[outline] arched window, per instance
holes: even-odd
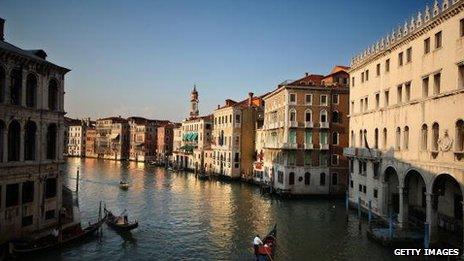
[[[351,147],[355,147],[355,136],[354,131],[351,131]]]
[[[378,143],[379,139],[378,141],[379,137],[379,131],[377,127],[374,132],[374,136],[375,140],[374,147],[376,149],[378,149]]]
[[[291,122],[295,122],[296,120],[296,111],[295,109],[291,109],[290,112],[290,116],[289,118]]]
[[[47,154],[47,159],[56,159],[56,155],[57,133],[57,129],[56,124],[53,124],[53,123],[49,125],[47,129],[47,151],[46,156]]]
[[[312,111],[308,109],[308,110],[305,111],[305,121],[308,122],[312,122]]]
[[[326,180],[326,174],[324,173],[320,173],[320,186],[325,186]]]
[[[295,176],[294,172],[290,172],[289,175],[289,185],[294,185],[295,180]]]
[[[367,147],[368,146],[367,141],[367,130],[364,130],[363,133],[363,137],[364,147]]]
[[[6,75],[5,70],[1,65],[0,67],[0,103],[1,103],[5,102],[6,84]]]
[[[409,147],[409,127],[407,126],[405,126],[403,136],[403,146],[406,151]]]
[[[310,180],[311,174],[308,172],[307,171],[304,175],[304,181],[305,185],[310,185]]]
[[[25,152],[24,157],[25,155],[25,160],[35,160],[36,150],[36,134],[37,128],[35,123],[31,121],[28,121],[25,127],[25,147],[24,145]]]
[[[340,113],[337,111],[333,111],[332,114],[332,122],[339,123],[340,121]]]
[[[33,74],[29,74],[27,77],[26,90],[26,106],[31,108],[36,106],[37,88],[37,79]]]
[[[363,132],[361,129],[359,132],[359,147],[363,147],[364,142],[363,141]]]
[[[332,145],[338,145],[339,143],[339,133],[335,132],[333,132],[332,135]]]
[[[432,127],[432,150],[434,151],[438,151],[438,147],[439,131],[439,124],[435,122]]]
[[[421,148],[424,152],[425,151],[428,149],[428,126],[425,124],[423,124],[421,128]]]
[[[463,152],[464,150],[464,121],[462,120],[458,120],[456,123],[456,148],[456,152]]]
[[[58,84],[56,80],[52,79],[49,83],[48,94],[48,101],[49,109],[54,111],[58,110]]]
[[[321,111],[320,114],[320,122],[322,123],[326,123],[328,121],[327,116],[327,112],[325,109]]]
[[[6,143],[4,136],[5,138],[6,128],[5,124],[1,119],[0,122],[0,162],[3,162],[5,150],[4,152],[4,147],[5,141]]]
[[[20,138],[21,128],[19,122],[15,120],[14,120],[9,124],[8,131],[8,161],[19,161],[20,159],[20,148],[21,136]]]
[[[387,130],[385,127],[383,130],[383,149],[387,149]]]
[[[21,101],[22,93],[21,95],[22,89],[22,73],[20,69],[14,69],[11,71],[10,78],[10,103],[14,105],[21,105]]]
[[[396,139],[395,146],[397,150],[400,150],[401,148],[401,143],[400,145],[401,139],[401,131],[400,127],[397,127],[396,130]]]

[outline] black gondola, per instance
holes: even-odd
[[[138,227],[138,221],[136,220],[130,223],[126,216],[116,216],[110,211],[106,209],[105,210],[105,214],[106,212],[107,217],[106,221],[107,225],[116,230],[123,231],[129,231]]]
[[[12,241],[9,246],[10,253],[14,256],[22,256],[35,254],[51,250],[60,248],[75,242],[81,242],[86,239],[92,236],[101,226],[105,222],[106,216],[104,218],[97,222],[89,225],[87,228],[82,229],[80,224],[67,228],[62,231],[60,236],[54,236],[50,234],[46,236],[36,239],[25,239]]]
[[[276,224],[271,231],[267,234],[263,241],[263,245],[259,246],[258,251],[258,260],[262,261],[267,260],[268,260],[272,261],[274,257],[276,247],[277,239],[277,235]]]

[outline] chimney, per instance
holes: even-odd
[[[253,92],[249,92],[248,95],[249,95],[248,102],[248,106],[252,106],[252,102],[254,93]]]
[[[307,71],[305,74],[306,77],[310,75],[309,74]]]
[[[217,106],[217,109],[221,108],[220,107],[219,103]]]
[[[0,17],[0,40],[3,41],[4,41],[4,25],[5,21],[4,19]]]

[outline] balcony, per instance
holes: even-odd
[[[328,150],[329,148],[329,144],[320,144],[320,150]]]
[[[295,128],[298,127],[298,122],[296,121],[290,121],[289,124],[290,129],[291,128]]]
[[[345,155],[347,157],[355,157],[356,155],[356,148],[352,147],[345,147],[347,148],[343,148],[343,155]]]
[[[376,149],[360,148],[349,147],[343,149],[343,154],[348,157],[357,157],[367,159],[378,159],[381,157],[381,153],[380,150]]]
[[[286,149],[297,149],[297,143],[292,143],[286,142],[288,143],[283,143],[281,147],[281,148]]]
[[[314,126],[313,122],[311,121],[306,121],[305,124],[305,128],[313,128]]]
[[[329,128],[329,122],[320,122],[320,128]]]
[[[305,150],[312,150],[314,147],[312,143],[305,143],[304,146]]]
[[[263,145],[264,148],[273,149],[279,149],[280,147],[278,142],[265,142]]]

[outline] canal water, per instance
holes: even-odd
[[[260,195],[258,188],[247,184],[197,180],[192,173],[175,173],[139,163],[123,163],[112,161],[73,158],[67,160],[65,168],[67,186],[74,190],[76,181],[76,169],[80,168],[79,191],[79,201],[83,223],[97,219],[99,201],[105,202],[108,208],[118,213],[126,209],[130,214],[129,219],[136,218],[140,226],[129,234],[121,235],[104,226],[102,237],[61,251],[33,257],[38,260],[253,260],[252,245],[253,237],[257,234],[264,236],[273,225],[277,223],[278,233],[278,244],[275,260],[381,260],[398,259],[393,256],[393,250],[384,248],[367,240],[365,232],[366,225],[365,221],[360,232],[355,213],[346,214],[343,200],[323,199],[287,200]],[[127,179],[132,186],[125,192],[118,187],[120,179]]]

